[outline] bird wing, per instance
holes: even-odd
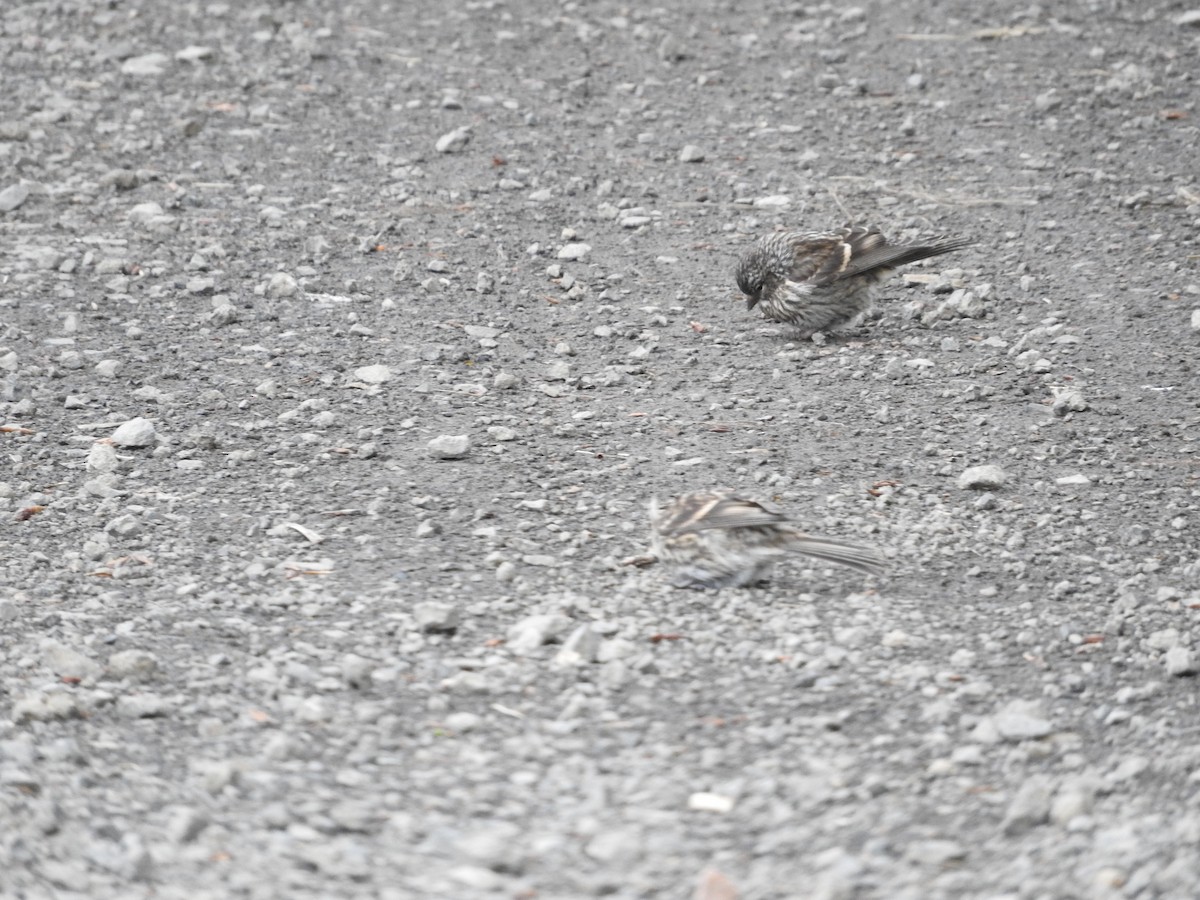
[[[781,512],[766,504],[742,496],[733,491],[716,491],[682,495],[670,504],[656,524],[657,529],[664,534],[680,534],[711,529],[772,525],[777,525],[787,521],[787,517]]]
[[[847,226],[837,231],[820,234],[791,234],[788,239],[792,252],[792,264],[789,276],[791,281],[821,286],[882,269],[888,269],[962,249],[973,242],[968,238],[942,239],[920,244],[890,244],[877,228],[862,226]]]
[[[886,239],[877,229],[863,226],[847,226],[835,232],[802,234],[798,233],[790,235],[788,242],[792,252],[792,263],[788,276],[790,281],[802,283],[807,282],[817,285],[827,285],[847,276],[859,260],[879,254],[888,249]]]

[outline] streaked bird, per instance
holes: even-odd
[[[941,240],[923,244],[889,244],[877,228],[849,226],[824,233],[778,232],[763,237],[740,257],[736,270],[737,285],[746,297],[748,310],[758,306],[768,320],[796,326],[807,336],[846,325],[871,308],[877,288],[898,266],[962,249],[973,242],[964,238]]]
[[[846,566],[871,574],[881,574],[887,562],[876,548],[840,540],[809,535],[794,527],[784,513],[772,505],[745,497],[732,489],[683,494],[660,508],[656,497],[650,504],[651,536],[650,553],[659,560],[677,567],[673,586],[706,589],[749,586],[765,578],[774,562],[790,554],[799,554]]]

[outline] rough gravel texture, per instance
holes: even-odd
[[[1200,895],[1200,648],[1199,120],[1200,10],[1182,2],[694,3],[458,2],[60,0],[3,4],[0,25],[0,896],[18,898],[689,898],[751,898],[1194,898]],[[771,498],[813,531],[881,545],[893,569],[879,581],[797,560],[763,587],[708,594],[671,590],[660,570],[620,564],[645,548],[645,499],[724,484]],[[764,323],[736,297],[731,266],[751,240],[778,227],[823,229],[853,218],[901,239],[970,234],[976,246],[897,275],[871,322],[819,345]]]

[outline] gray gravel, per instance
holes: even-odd
[[[55,0],[0,9],[0,896],[19,898],[705,898],[1193,898],[1200,895],[1197,690],[1200,585],[1198,321],[1200,11],[1176,2],[753,4],[222,2]],[[878,313],[858,331],[817,345],[761,321],[735,295],[731,264],[750,241],[778,226],[824,229],[851,217],[898,237],[971,234],[977,245],[894,278]],[[770,497],[809,529],[883,546],[894,568],[879,584],[808,561],[780,566],[770,586],[705,594],[671,590],[658,570],[620,564],[645,549],[646,498],[723,484]]]

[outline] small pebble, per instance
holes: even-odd
[[[120,425],[111,435],[111,439],[117,446],[133,448],[145,447],[155,443],[156,433],[154,425],[144,417],[136,417]]]
[[[438,153],[449,154],[462,152],[471,141],[472,135],[470,127],[464,126],[442,135],[436,142],[435,148]]]
[[[413,615],[421,630],[427,632],[448,632],[456,629],[460,621],[460,614],[458,608],[450,604],[433,601],[429,601],[416,604],[413,608]]]
[[[6,213],[14,211],[23,205],[30,195],[30,189],[25,184],[13,184],[0,191],[0,213]]]
[[[18,697],[13,704],[11,714],[12,721],[17,724],[28,721],[53,721],[81,717],[85,712],[76,695],[62,691],[54,690],[27,694]]]
[[[1200,669],[1196,658],[1191,649],[1183,646],[1175,646],[1165,652],[1165,663],[1168,674],[1177,677],[1196,675]]]
[[[234,324],[240,320],[241,315],[238,309],[231,304],[227,303],[222,303],[214,308],[209,317],[209,321],[216,326],[223,327]]]
[[[591,252],[591,246],[586,243],[578,242],[565,244],[557,253],[557,258],[565,260],[578,260],[583,258]]]
[[[189,843],[195,840],[204,830],[208,825],[210,821],[207,815],[201,811],[192,807],[181,806],[174,808],[171,812],[165,828],[166,836],[177,844]]]
[[[470,440],[468,435],[441,435],[429,441],[428,448],[431,456],[436,459],[450,460],[463,458],[468,454],[470,447]]]
[[[932,839],[915,843],[910,845],[904,853],[907,858],[927,866],[936,867],[942,867],[954,862],[965,859],[967,855],[967,850],[961,843],[952,840]]]
[[[148,76],[157,76],[163,73],[170,60],[166,54],[159,52],[153,52],[144,55],[131,57],[125,60],[121,66],[121,73],[141,77]]]
[[[155,202],[151,201],[138,204],[131,208],[127,215],[131,222],[145,225],[164,216],[164,211],[162,206]]]
[[[1019,741],[1044,737],[1053,732],[1053,725],[1046,719],[1044,709],[1041,704],[1035,701],[1013,700],[992,716],[992,720],[1001,737],[1010,741]]]
[[[735,805],[735,801],[732,797],[710,792],[695,792],[688,796],[687,806],[689,810],[707,812],[719,813],[721,814],[731,812]]]
[[[1060,477],[1055,480],[1055,483],[1060,486],[1085,486],[1091,484],[1091,480],[1087,475],[1080,473]]]
[[[1042,775],[1031,775],[1018,789],[1005,814],[1002,829],[1006,835],[1015,835],[1029,830],[1048,821],[1053,793],[1053,783],[1049,777]]]
[[[86,467],[89,472],[106,473],[113,472],[119,465],[118,457],[113,444],[105,442],[99,442],[92,445],[88,452]]]
[[[577,666],[595,662],[602,638],[593,628],[591,624],[584,624],[576,628],[563,643],[561,650],[556,655],[554,661],[557,666]]]
[[[516,654],[527,654],[548,643],[561,637],[574,623],[570,618],[556,614],[535,614],[520,620],[509,628],[507,638],[507,648]]]
[[[293,276],[280,272],[271,276],[266,285],[265,296],[272,298],[281,298],[293,296],[299,292],[299,284]]]
[[[958,476],[957,485],[962,490],[995,490],[1003,486],[1007,480],[1007,476],[1003,469],[995,465],[981,465],[966,469]]]
[[[76,679],[85,679],[98,677],[104,669],[97,661],[86,655],[53,639],[46,639],[41,642],[40,649],[44,664],[57,676]]]
[[[109,674],[118,678],[128,678],[141,681],[149,680],[157,672],[159,664],[157,659],[153,654],[143,650],[134,649],[116,652],[109,657],[107,666]]]
[[[385,383],[391,379],[392,373],[388,366],[381,364],[376,364],[359,368],[354,371],[354,375],[355,379],[366,384],[376,385]]]

